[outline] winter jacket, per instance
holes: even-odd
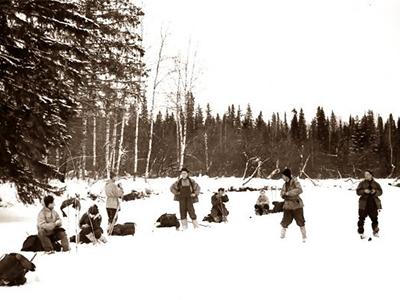
[[[224,215],[222,216],[226,216],[230,213],[229,212],[225,206],[224,203],[229,201],[229,199],[227,195],[222,196],[222,197],[217,194],[214,194],[211,199],[212,207],[210,215],[214,218],[214,220],[219,216]]]
[[[382,209],[381,201],[379,198],[382,194],[383,193],[381,187],[378,182],[376,182],[373,178],[371,181],[365,180],[361,181],[358,186],[356,192],[357,190],[357,195],[359,195],[360,196],[359,201],[359,209],[361,210],[366,209],[367,203],[369,197],[373,197],[372,198],[376,205],[377,209]],[[373,190],[377,191],[373,194],[367,194],[363,191],[366,189]]]
[[[107,198],[106,203],[106,208],[118,209],[119,205],[119,200],[117,199],[123,196],[123,190],[115,184],[114,180],[110,179],[106,182],[105,189],[105,193]]]
[[[45,207],[39,212],[37,220],[37,225],[38,231],[43,230],[44,230],[50,233],[57,227],[55,223],[58,221],[62,222],[58,214],[54,209],[51,210],[47,207]]]
[[[79,223],[79,227],[81,228],[89,226],[90,229],[94,231],[94,230],[99,229],[101,228],[101,224],[102,218],[100,214],[98,214],[94,216],[87,213],[85,213],[81,218]]]
[[[175,201],[179,201],[180,199],[180,191],[182,187],[182,183],[183,179],[181,178],[171,185],[170,190],[174,195],[174,199]],[[188,177],[187,180],[189,180],[189,185],[191,193],[195,193],[195,197],[192,198],[194,203],[198,202],[198,196],[200,192],[200,186],[192,179]]]
[[[284,204],[283,209],[286,210],[294,210],[300,208],[304,206],[303,202],[299,195],[303,192],[302,188],[297,178],[293,177],[292,177],[289,182],[285,182],[281,190],[281,196],[284,200]],[[285,195],[283,194],[288,193],[288,195],[283,196]]]
[[[265,195],[259,195],[259,196],[256,203],[258,205],[263,205],[268,204],[269,206],[269,201],[268,197],[264,194]]]

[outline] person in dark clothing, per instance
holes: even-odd
[[[107,242],[107,241],[103,235],[103,230],[101,227],[102,218],[99,212],[97,205],[95,204],[89,208],[87,213],[82,216],[79,223],[81,230],[79,234],[80,242],[85,243],[97,243],[98,241]]]
[[[282,227],[281,232],[281,238],[285,238],[286,231],[288,227],[294,219],[299,227],[302,235],[303,242],[305,242],[307,238],[305,226],[305,221],[303,209],[304,205],[302,200],[299,195],[303,192],[302,188],[297,178],[293,177],[290,169],[286,168],[282,171],[282,177],[285,182],[281,190],[281,196],[284,200],[283,209],[283,217],[281,223]]]
[[[217,193],[214,193],[214,194],[211,199],[212,207],[210,215],[209,215],[213,221],[214,222],[218,223],[223,222],[227,222],[227,217],[229,213],[224,203],[228,202],[229,200],[228,196],[225,193],[225,192],[224,188],[219,188]]]
[[[198,202],[198,196],[200,192],[200,188],[198,184],[191,178],[189,178],[189,172],[187,168],[182,168],[180,174],[180,178],[169,188],[174,195],[174,200],[179,202],[180,216],[183,230],[187,229],[187,214],[189,214],[193,224],[194,228],[198,228],[197,218],[193,204]]]
[[[364,225],[366,217],[371,218],[373,234],[375,237],[379,237],[378,216],[379,212],[382,208],[381,202],[379,198],[383,193],[381,187],[378,182],[374,181],[373,174],[370,170],[366,170],[364,174],[365,179],[359,183],[356,192],[360,196],[359,201],[359,207],[358,214],[359,212],[358,228],[358,232],[360,235],[361,239],[365,239],[364,230]]]

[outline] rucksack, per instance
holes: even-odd
[[[29,235],[23,243],[23,245],[21,251],[28,251],[33,252],[44,251],[40,240],[38,236],[39,235]],[[56,241],[51,240],[52,244],[54,250],[58,252],[61,251],[62,248],[60,243]]]
[[[179,220],[177,219],[176,214],[171,214],[165,213],[159,217],[156,222],[157,222],[160,224],[156,226],[159,227],[175,227],[178,229],[180,226]]]

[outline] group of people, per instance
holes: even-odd
[[[285,238],[287,229],[294,219],[300,229],[302,240],[306,241],[307,237],[304,214],[304,204],[300,196],[303,191],[299,181],[292,174],[290,168],[286,168],[280,173],[284,182],[280,195],[283,200],[283,216],[281,222],[281,239]],[[379,237],[378,215],[382,207],[381,202],[379,198],[382,194],[381,186],[374,180],[372,171],[368,170],[364,174],[364,179],[359,184],[356,191],[359,196],[359,204],[357,228],[360,238],[365,239],[364,228],[365,219],[369,217],[372,222],[373,235]],[[63,252],[70,250],[69,241],[65,231],[62,227],[62,220],[54,209],[54,198],[48,194],[43,201],[44,206],[39,213],[37,221],[38,235],[44,250],[49,253],[53,253],[52,241],[60,240]],[[172,184],[170,188],[175,200],[179,202],[180,220],[183,230],[188,229],[188,214],[195,229],[199,227],[194,204],[199,201],[200,187],[196,181],[189,176],[188,168],[181,168],[179,179]],[[106,242],[101,225],[101,217],[97,205],[93,205],[82,217],[79,224],[81,230],[75,242],[94,243],[99,241]],[[116,175],[111,173],[110,179],[106,182],[105,191],[107,197],[106,208],[108,219],[108,233],[111,234],[112,228],[116,221],[120,205],[120,199],[123,195],[123,190],[115,181]],[[229,212],[224,204],[230,200],[222,187],[211,197],[211,213],[204,219],[212,222],[226,222]],[[262,189],[255,205],[255,212],[259,215],[268,214],[269,210],[269,200],[264,190]]]
[[[284,182],[280,195],[283,200],[283,216],[281,222],[281,231],[280,238],[285,239],[287,229],[294,219],[300,229],[302,240],[306,242],[307,236],[304,214],[304,203],[300,196],[303,192],[301,185],[297,178],[293,176],[290,168],[286,168],[280,173]],[[364,179],[359,184],[356,191],[359,196],[359,208],[358,212],[359,216],[357,224],[358,228],[357,230],[361,239],[365,239],[364,226],[365,220],[368,216],[372,222],[373,236],[379,237],[378,215],[382,207],[379,197],[383,194],[380,184],[373,177],[372,171],[366,170],[364,174]],[[179,202],[180,219],[182,224],[183,229],[187,229],[187,214],[191,218],[194,228],[198,227],[197,218],[193,204],[198,202],[198,196],[200,192],[200,186],[190,177],[187,167],[180,170],[180,178],[171,186],[170,190],[174,195],[174,199]],[[220,188],[211,198],[212,207],[211,212],[204,220],[215,222],[226,221],[229,213],[224,204],[229,201],[224,189]],[[264,190],[262,189],[255,205],[255,210],[256,214],[261,215],[266,214],[270,211],[269,206],[269,200]]]

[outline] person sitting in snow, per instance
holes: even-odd
[[[84,243],[88,243],[92,242],[94,244],[100,241],[105,243],[107,241],[103,235],[103,229],[101,228],[101,224],[102,218],[99,212],[97,205],[95,204],[89,208],[87,212],[82,216],[79,223],[79,227],[81,228],[79,235],[80,242]]]
[[[194,207],[194,203],[198,202],[198,196],[200,192],[200,187],[193,179],[189,177],[189,172],[187,168],[182,168],[180,172],[180,178],[175,182],[171,185],[170,190],[174,195],[174,200],[179,202],[180,216],[183,230],[187,229],[187,214],[189,214],[195,229],[199,227]]]
[[[52,245],[51,240],[56,241],[61,240],[61,243],[63,251],[69,251],[69,244],[67,236],[64,229],[62,227],[62,222],[58,214],[54,209],[55,205],[54,202],[54,198],[50,195],[44,197],[43,201],[44,205],[43,209],[38,214],[37,222],[38,236],[41,242],[43,248],[45,252],[50,253],[55,253]]]
[[[229,213],[224,203],[228,202],[229,200],[228,196],[225,193],[225,192],[224,188],[219,188],[217,193],[214,193],[214,194],[211,198],[212,207],[211,212],[205,219],[210,222],[214,222],[218,223],[223,222],[227,222],[227,217]]]
[[[111,172],[110,173],[110,179],[106,182],[105,189],[105,193],[107,198],[106,203],[106,209],[108,217],[108,232],[110,229],[110,227],[112,223],[117,221],[117,210],[121,209],[120,208],[120,205],[119,198],[123,196],[123,191],[121,187],[115,183],[116,175],[115,173]]]
[[[307,237],[306,234],[304,214],[303,209],[304,205],[302,200],[299,195],[303,192],[302,188],[297,178],[293,177],[289,168],[285,168],[282,172],[282,177],[285,182],[281,190],[281,196],[284,200],[283,209],[283,217],[281,223],[282,228],[281,231],[281,238],[285,238],[286,231],[288,227],[292,222],[294,218],[301,231],[303,241],[304,243]]]
[[[382,208],[381,202],[379,198],[382,194],[382,189],[378,182],[374,181],[373,174],[370,170],[366,170],[364,174],[365,179],[359,183],[356,192],[360,196],[359,201],[359,209],[358,232],[360,235],[361,239],[365,239],[364,230],[364,224],[366,217],[370,218],[372,222],[372,228],[374,237],[379,237],[378,217],[378,213]]]
[[[255,205],[255,211],[256,215],[261,215],[270,213],[269,212],[269,200],[264,189],[262,189]]]

